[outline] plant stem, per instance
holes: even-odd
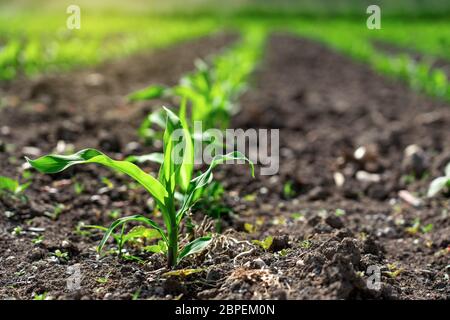
[[[178,228],[175,222],[175,225],[173,225],[172,231],[169,235],[168,257],[168,267],[170,268],[175,267],[177,263],[178,247]]]
[[[178,254],[178,228],[176,216],[176,212],[173,198],[169,196],[167,205],[169,209],[169,220],[170,226],[168,234],[168,238],[169,243],[168,248],[168,268],[172,268],[176,266],[177,262]]]

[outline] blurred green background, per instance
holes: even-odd
[[[60,72],[117,58],[144,50],[151,50],[224,30],[245,33],[248,28],[258,27],[268,34],[275,31],[285,31],[322,42],[333,49],[349,55],[355,59],[369,64],[376,70],[394,78],[400,78],[416,89],[450,100],[449,69],[443,61],[450,61],[450,1],[436,0],[337,0],[333,1],[319,0],[179,0],[131,0],[127,1],[113,0],[94,1],[90,0],[49,0],[43,1],[22,0],[10,1],[0,0],[0,81],[10,81],[19,76],[28,77],[48,72]],[[378,4],[382,11],[382,30],[369,30],[366,26],[366,8],[372,4]],[[66,26],[66,9],[72,3],[81,7],[81,30],[69,30]]]
[[[429,16],[446,16],[450,11],[450,1],[442,0],[317,0],[205,0],[135,0],[131,1],[111,0],[102,0],[98,1],[86,0],[71,1],[67,0],[18,0],[12,1],[0,0],[1,10],[14,11],[27,9],[34,10],[57,10],[70,4],[76,4],[84,8],[89,8],[90,10],[115,11],[152,14],[196,14],[200,13],[231,14],[246,12],[278,14],[282,13],[306,15],[312,16],[363,15],[368,5],[375,4],[380,5],[383,9],[383,14],[387,16],[414,16],[418,17]]]

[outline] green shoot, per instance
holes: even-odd
[[[346,215],[346,211],[342,209],[338,208],[335,211],[335,215],[336,217],[340,217]]]
[[[57,258],[60,262],[67,262],[69,259],[69,254],[66,252],[61,251],[61,250],[58,249],[51,255]]]
[[[23,232],[23,231],[22,227],[18,226],[14,228],[12,232],[12,235],[17,236],[21,235]]]
[[[59,204],[55,206],[52,212],[47,212],[49,211],[44,212],[44,215],[52,219],[53,220],[57,220],[61,214],[64,210],[65,208],[64,204]]]
[[[74,185],[74,190],[76,195],[81,195],[84,191],[85,188],[83,184],[79,182],[75,182]]]
[[[125,224],[132,222],[140,222],[157,231],[167,246],[167,259],[169,267],[174,267],[186,256],[202,251],[211,242],[211,237],[201,237],[181,246],[179,242],[180,230],[180,225],[186,214],[199,198],[203,191],[213,180],[212,172],[216,166],[230,160],[248,160],[254,176],[253,164],[241,153],[235,152],[225,155],[219,155],[214,158],[206,171],[192,179],[194,156],[192,138],[185,122],[169,110],[165,108],[166,116],[166,127],[163,138],[164,146],[164,159],[159,171],[158,179],[146,173],[131,162],[113,160],[98,150],[92,149],[85,149],[71,155],[49,155],[33,160],[27,159],[31,166],[44,173],[55,173],[60,172],[74,165],[96,163],[128,175],[145,188],[154,199],[163,217],[164,228],[152,220],[142,215],[137,215],[120,218],[113,222],[106,231],[104,236],[98,247],[100,253],[107,241],[118,227],[123,228]],[[173,134],[176,129],[181,129],[184,135],[175,140]],[[178,192],[182,194],[182,201],[178,204],[176,196]],[[180,156],[182,161],[177,161],[176,156]],[[181,155],[174,153],[182,149]]]
[[[271,247],[273,242],[273,238],[272,236],[268,236],[263,240],[262,241],[258,240],[253,240],[252,242],[257,245],[258,245],[263,249],[266,251]]]
[[[437,178],[432,181],[429,188],[427,196],[429,197],[433,197],[445,189],[450,190],[450,163],[447,165],[445,169],[445,175]]]
[[[433,231],[432,230],[434,226],[431,223],[424,226],[421,225],[421,222],[419,218],[415,218],[417,219],[414,219],[412,226],[406,228],[405,230],[408,234],[413,235],[415,235],[419,233],[420,230],[423,234]]]
[[[22,193],[29,187],[30,183],[21,184],[16,180],[4,176],[0,176],[0,193],[5,192],[9,193],[13,195],[18,195]]]
[[[46,300],[47,296],[47,292],[43,292],[42,294],[36,294],[33,296],[33,300]]]
[[[291,181],[287,181],[283,186],[283,195],[285,199],[290,199],[294,197],[295,195],[295,191],[293,186],[293,182]]]
[[[44,236],[42,235],[37,236],[36,238],[32,239],[32,243],[36,245],[40,244],[44,240]]]

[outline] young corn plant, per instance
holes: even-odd
[[[445,171],[445,175],[437,178],[432,181],[429,188],[428,193],[428,197],[433,197],[439,193],[440,192],[446,189],[450,190],[450,163],[446,165]]]
[[[246,32],[241,42],[227,50],[222,54],[215,57],[210,65],[201,60],[197,60],[195,71],[182,77],[178,84],[173,87],[165,87],[158,84],[133,93],[128,97],[132,101],[149,100],[164,97],[175,97],[187,100],[187,103],[191,106],[190,121],[202,121],[203,128],[226,128],[231,115],[237,111],[236,102],[247,86],[248,78],[255,68],[260,57],[265,40],[265,31],[257,29]],[[148,115],[141,125],[138,132],[139,136],[146,141],[150,141],[160,138],[157,130],[152,129],[153,125],[164,128],[163,113],[159,110]]]
[[[92,149],[85,149],[71,155],[47,155],[34,160],[26,159],[30,165],[43,173],[55,173],[60,172],[74,165],[96,163],[107,167],[130,176],[146,189],[153,198],[163,217],[164,227],[143,215],[136,215],[120,218],[114,221],[106,231],[98,247],[98,251],[101,252],[107,241],[116,229],[130,222],[140,222],[158,231],[166,248],[168,267],[174,267],[184,258],[189,255],[200,252],[210,243],[211,237],[207,236],[198,238],[187,244],[180,246],[179,242],[182,222],[186,214],[199,198],[203,191],[213,180],[213,169],[218,165],[227,161],[238,160],[245,160],[250,164],[253,177],[254,173],[253,164],[243,155],[237,151],[224,155],[218,155],[214,158],[206,171],[192,179],[194,156],[193,142],[185,120],[181,119],[168,109],[164,108],[166,115],[166,121],[163,139],[164,146],[163,151],[163,159],[157,179],[130,162],[113,160],[98,150]],[[182,193],[182,202],[177,202],[176,193]],[[178,136],[174,133],[182,131],[182,135]]]

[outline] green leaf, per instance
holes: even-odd
[[[201,251],[208,246],[208,244],[212,241],[211,237],[201,237],[187,244],[181,251],[178,256],[178,262],[182,260],[185,257],[189,255],[197,253]]]
[[[138,167],[130,162],[113,160],[99,151],[94,149],[85,149],[71,155],[47,155],[32,161],[26,157],[31,166],[43,173],[56,173],[64,170],[71,166],[79,164],[97,163],[113,169],[120,172],[127,174],[141,184],[156,200],[162,204],[164,204],[164,200],[168,193],[158,180],[143,171]]]
[[[2,190],[6,190],[12,193],[17,194],[21,193],[26,189],[28,188],[30,184],[29,182],[21,185],[18,181],[4,176],[0,176],[0,191]]]
[[[212,182],[213,178],[213,174],[212,172],[215,167],[227,161],[244,160],[248,162],[251,168],[252,177],[254,177],[254,166],[252,162],[246,157],[241,153],[237,151],[224,155],[218,155],[214,157],[208,169],[203,173],[196,178],[192,179],[182,205],[177,214],[177,220],[179,224],[185,212],[192,206],[196,199],[195,198],[196,191],[200,190]]]
[[[448,163],[445,169],[445,173],[446,177],[448,177],[450,180],[450,163]]]
[[[106,242],[112,234],[115,229],[120,226],[126,223],[133,221],[138,222],[142,222],[149,225],[158,231],[163,239],[163,240],[167,242],[167,239],[165,235],[163,230],[154,222],[152,220],[141,215],[133,215],[135,216],[130,216],[118,219],[112,223],[105,233],[103,238],[100,243],[98,247],[98,252],[101,252]]]
[[[153,85],[141,90],[139,90],[129,95],[128,98],[131,101],[137,101],[150,100],[160,98],[164,96],[168,91],[169,89],[163,86],[159,85]]]
[[[152,162],[160,164],[164,163],[163,162],[164,156],[162,153],[158,153],[154,152],[156,153],[152,153],[144,155],[139,156],[135,155],[131,155],[126,158],[125,161],[127,161],[135,163],[144,163],[149,161]]]
[[[258,245],[261,246],[264,250],[268,250],[271,246],[273,242],[273,238],[272,236],[268,236],[262,241],[258,240],[254,240],[252,241],[253,243]]]
[[[160,109],[156,111],[151,113],[148,117],[152,124],[156,124],[158,126],[162,129],[165,129],[166,125],[166,114],[164,109]]]
[[[180,188],[185,192],[188,188],[193,169],[194,155],[194,151],[192,139],[185,119],[182,120],[167,108],[164,108],[167,114],[166,127],[164,134],[164,157],[163,164],[160,171],[160,181],[169,191],[173,193],[177,184]],[[185,117],[185,101],[183,101],[180,113]],[[175,135],[175,130],[181,130],[182,134],[182,138]],[[183,154],[179,154],[181,150]]]
[[[160,240],[159,242],[158,240],[158,243],[159,244],[146,246],[142,249],[147,252],[158,253],[167,253],[167,246],[166,242]]]
[[[161,275],[164,277],[186,277],[192,274],[193,274],[205,271],[204,270],[204,269],[199,268],[197,269],[182,269],[169,271]]]
[[[147,228],[143,226],[137,226],[133,228],[127,233],[127,234],[123,236],[123,241],[124,243],[130,240],[132,240],[138,238],[149,240],[157,239],[161,238],[161,235],[159,230]]]
[[[426,226],[421,227],[421,231],[424,233],[428,233],[428,232],[432,231],[433,227],[433,224],[429,223],[431,224],[427,224]]]
[[[180,120],[182,125],[184,137],[184,148],[183,161],[181,165],[180,170],[178,177],[178,183],[183,191],[187,191],[191,180],[194,166],[194,147],[193,142],[188,125],[186,119],[186,99],[183,99],[180,108]]]
[[[153,125],[157,125],[160,129],[164,130],[166,125],[166,115],[163,109],[158,110],[153,112],[148,115],[144,120],[140,126],[138,130],[138,134],[141,138],[146,139],[161,139],[160,133],[156,131],[151,128]]]
[[[19,186],[19,183],[15,180],[4,176],[0,176],[0,190],[6,190],[12,193],[15,193]]]
[[[429,197],[433,197],[442,190],[444,189],[447,184],[449,180],[449,178],[447,177],[440,177],[433,180],[430,185],[427,196]]]
[[[178,169],[180,165],[174,158],[174,150],[180,142],[174,139],[174,131],[182,128],[180,119],[171,111],[164,107],[164,109],[166,112],[166,127],[163,138],[164,150],[163,148],[164,158],[163,163],[160,169],[159,180],[163,185],[169,193],[173,194],[175,187],[176,178],[175,176]]]

